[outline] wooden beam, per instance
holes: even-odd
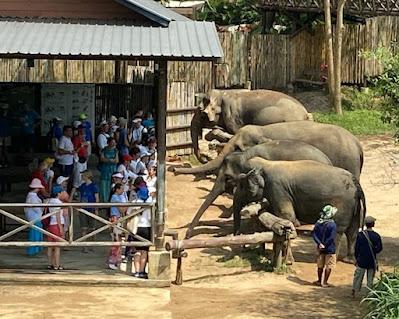
[[[166,121],[167,99],[168,86],[167,83],[168,78],[167,71],[167,61],[155,61],[156,77],[156,86],[158,95],[156,121],[157,119],[157,137],[158,153],[157,176],[157,197],[156,223],[154,223],[158,229],[154,230],[156,235],[155,244],[157,250],[163,250],[164,242],[165,212],[165,198],[166,190],[165,186],[166,172],[166,166],[165,162],[166,154]]]
[[[167,251],[179,249],[177,250],[200,248],[207,248],[239,245],[252,244],[270,243],[275,241],[276,235],[272,232],[261,232],[263,233],[258,233],[247,235],[233,236],[217,238],[199,239],[195,239],[175,240],[167,242],[165,246]]]

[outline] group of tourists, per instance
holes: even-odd
[[[156,196],[156,182],[157,145],[152,118],[143,120],[139,111],[130,126],[126,119],[112,116],[108,121],[104,121],[99,124],[99,131],[95,143],[92,134],[92,127],[85,114],[79,115],[79,120],[70,125],[60,126],[61,119],[55,119],[52,125],[52,143],[55,149],[54,158],[49,157],[41,161],[37,169],[33,172],[26,201],[30,204],[39,204],[44,203],[57,204],[75,201],[82,203],[129,203],[154,203]],[[58,241],[62,238],[67,238],[70,224],[69,210],[60,207],[50,208],[46,211],[39,207],[25,208],[27,221],[35,221],[36,227],[42,227],[55,236],[48,236],[48,241]],[[123,225],[118,222],[121,217],[135,212],[138,208],[120,205],[103,210],[109,220],[121,226],[128,226],[129,232],[151,241],[151,207],[146,207]],[[147,278],[146,267],[148,256],[148,248],[142,247],[135,249],[128,248],[123,252],[121,246],[115,245],[110,250],[106,265],[113,270],[119,269],[120,264],[127,258],[133,258],[135,268],[134,277]],[[79,218],[82,237],[96,229],[95,219],[81,212]],[[62,270],[59,247],[50,247],[48,251],[49,269]],[[88,163],[91,153],[95,153],[98,159],[99,183],[95,182],[93,171],[88,169]],[[134,236],[125,233],[119,228],[113,228],[111,236],[114,241],[133,241]],[[28,236],[30,241],[43,241],[42,233],[31,227]],[[29,247],[27,252],[31,257],[41,252],[41,247]],[[94,207],[87,206],[82,208],[91,213],[98,215],[101,211]],[[47,219],[39,220],[47,212],[58,212]],[[89,253],[93,248],[83,248],[83,253]]]
[[[360,291],[365,274],[367,274],[367,287],[371,288],[373,284],[373,280],[378,269],[377,255],[382,251],[382,243],[380,235],[373,230],[376,219],[371,216],[366,216],[364,222],[366,229],[359,232],[356,239],[355,250],[356,268],[354,274],[352,290],[352,297],[355,298]],[[337,212],[337,208],[327,204],[322,210],[320,214],[320,218],[315,225],[313,233],[313,238],[317,246],[318,256],[317,258],[318,280],[314,283],[319,286],[328,287],[332,286],[328,283],[332,270],[336,264],[336,244],[337,228],[334,217]]]

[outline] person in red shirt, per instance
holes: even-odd
[[[80,158],[81,157],[87,158],[88,156],[88,144],[85,139],[84,131],[84,127],[83,125],[79,125],[78,128],[77,135],[74,136],[72,140],[72,141],[74,148]]]
[[[33,171],[31,177],[31,181],[36,178],[40,180],[42,185],[44,186],[44,189],[41,189],[40,194],[41,195],[44,197],[49,197],[49,186],[47,182],[46,183],[45,172],[48,167],[48,165],[46,161],[42,161],[37,169]]]

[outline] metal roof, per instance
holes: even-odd
[[[166,8],[160,3],[156,2],[152,0],[115,0],[119,3],[148,18],[153,21],[157,22],[166,27],[170,21],[189,21],[190,19],[171,10]]]
[[[190,20],[184,21],[171,21],[167,27],[151,27],[97,24],[58,23],[46,21],[42,22],[3,20],[0,24],[0,56],[4,57],[69,58],[94,58],[109,59],[122,58],[126,59],[133,58],[143,58],[147,59],[162,58],[173,60],[210,60],[222,57],[223,53],[214,22],[194,21]]]

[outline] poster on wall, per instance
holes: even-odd
[[[46,135],[49,130],[51,120],[58,117],[63,119],[63,125],[71,124],[76,120],[78,120],[80,114],[84,113],[88,115],[90,121],[94,124],[95,114],[95,84],[42,84],[41,89],[41,103],[42,135]]]

